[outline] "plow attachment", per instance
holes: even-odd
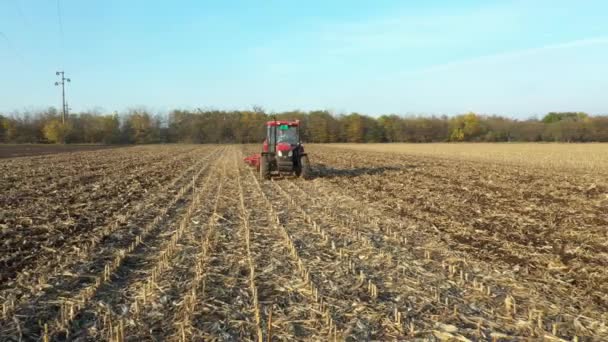
[[[253,154],[255,155],[251,155],[244,158],[245,163],[256,168],[257,169],[259,169],[261,155],[259,154]]]

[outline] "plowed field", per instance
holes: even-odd
[[[132,147],[0,160],[0,200],[0,341],[38,340],[119,341],[167,340],[172,341],[268,341],[301,340],[327,341],[396,340],[464,341],[563,340],[593,341],[608,340],[608,181],[593,169],[551,168],[438,156],[363,151],[315,145],[308,149],[313,168],[313,179],[258,180],[256,172],[241,161],[255,146],[200,146],[176,145]]]

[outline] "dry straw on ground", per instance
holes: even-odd
[[[476,145],[422,145],[309,146],[314,172],[314,180],[285,179],[259,181],[255,172],[240,161],[258,146],[149,146],[0,160],[3,172],[0,226],[4,247],[0,256],[4,266],[0,275],[0,340],[34,339],[145,340],[154,337],[175,341],[208,340],[278,341],[283,340],[402,340],[431,339],[448,341],[540,339],[551,340],[608,340],[608,231],[608,185],[600,169],[606,162],[603,145],[568,145],[560,152],[552,145]],[[387,153],[362,150],[381,148],[406,153]]]
[[[354,150],[380,152],[394,152],[414,155],[442,157],[457,160],[463,159],[477,161],[485,163],[499,163],[507,165],[511,164],[544,168],[566,169],[605,173],[608,168],[608,143],[573,143],[569,144],[561,143],[433,143],[419,144],[393,143],[391,144],[336,144],[332,146]]]

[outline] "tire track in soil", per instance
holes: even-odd
[[[148,239],[159,239],[164,228],[174,223],[181,214],[189,200],[184,198],[191,190],[192,182],[188,181],[169,203],[156,214],[152,212],[143,214],[143,219],[147,222],[143,228],[135,227],[123,232],[124,234],[103,242],[110,245],[102,250],[93,260],[79,267],[78,277],[65,277],[65,283],[57,284],[53,287],[43,296],[30,305],[25,307],[13,317],[22,317],[26,320],[22,322],[16,321],[12,333],[16,331],[26,336],[43,336],[43,328],[40,324],[49,321],[49,334],[54,334],[55,325],[59,329],[67,323],[72,321],[89,299],[93,297],[106,281],[110,281],[111,270],[119,271],[124,262],[129,262],[129,253],[133,253],[137,248],[141,249],[146,247]],[[199,178],[205,169],[198,173]],[[4,330],[7,334],[11,331]]]
[[[0,162],[0,174],[4,174],[8,182],[4,183],[0,183],[0,190],[5,191],[13,187],[35,186],[39,184],[51,182],[60,179],[75,177],[80,177],[83,173],[92,175],[103,174],[108,170],[117,165],[132,164],[140,158],[143,153],[151,156],[158,152],[154,150],[148,150],[143,146],[136,146],[136,147],[91,151],[81,151],[74,153],[26,157],[14,159],[2,159]],[[49,173],[49,164],[51,169],[55,169],[58,164],[62,166],[62,172]],[[103,164],[92,162],[96,160],[104,160]],[[127,151],[131,153],[123,153]],[[17,177],[14,175],[21,175]]]
[[[218,212],[222,193],[222,189],[226,176],[226,167],[224,163],[222,170],[222,174],[213,200],[213,204],[206,208],[200,208],[208,211],[206,214],[207,220],[204,233],[201,229],[197,229],[195,250],[188,254],[184,253],[183,258],[192,259],[189,265],[183,270],[184,274],[188,274],[187,279],[172,280],[171,285],[172,289],[178,287],[180,289],[173,292],[180,292],[174,300],[177,304],[171,315],[173,316],[173,320],[168,324],[160,322],[161,326],[166,326],[165,331],[172,331],[172,339],[181,342],[186,342],[194,339],[196,329],[192,324],[192,315],[197,312],[200,304],[199,298],[204,296],[206,283],[207,270],[209,259],[209,255],[215,250],[217,241],[216,234],[217,221],[224,218]],[[197,217],[198,222],[202,222],[201,217]]]
[[[420,210],[414,206],[408,206],[404,208],[407,213],[398,217],[390,210],[383,210],[381,214],[374,214],[379,217],[392,218],[396,221],[406,221],[408,226],[415,227],[417,231],[409,231],[408,234],[414,234],[416,239],[424,238],[427,242],[436,244],[440,241],[445,244],[444,249],[454,251],[462,258],[466,258],[469,263],[474,262],[488,274],[496,273],[495,269],[500,269],[501,273],[509,276],[518,282],[533,283],[538,290],[545,293],[543,297],[550,298],[554,296],[561,297],[560,293],[572,293],[576,299],[571,301],[570,305],[580,310],[579,314],[590,315],[594,312],[602,312],[606,304],[604,291],[597,284],[603,273],[603,269],[592,265],[584,264],[581,272],[573,273],[578,269],[565,273],[561,271],[559,263],[541,262],[540,257],[546,253],[531,252],[514,254],[514,249],[510,248],[512,241],[498,238],[480,233],[467,226],[451,221],[446,218],[442,221],[437,219],[442,215],[419,214]],[[350,198],[352,203],[369,203],[369,207],[376,207],[376,204],[366,199],[351,197],[356,195],[350,190],[343,190],[341,194]],[[320,182],[314,185],[323,187],[318,193],[337,191],[342,188],[335,184]],[[524,266],[520,267],[516,265],[515,269],[522,269],[514,272],[512,262],[506,267],[501,263],[503,258],[510,258],[514,260],[524,260]],[[586,279],[587,277],[595,281],[588,283],[575,281],[574,275]],[[585,301],[583,306],[579,298],[592,298],[594,302]],[[438,229],[436,235],[431,227]],[[486,254],[480,255],[481,249]],[[500,273],[495,276],[500,277]],[[469,246],[471,244],[477,247]]]
[[[607,252],[608,247],[598,244],[591,245],[583,240],[571,237],[563,238],[570,230],[583,230],[588,233],[601,233],[596,226],[608,222],[597,215],[599,209],[572,209],[572,203],[565,209],[564,204],[552,205],[545,203],[543,207],[535,206],[521,206],[520,200],[512,198],[507,199],[473,188],[475,185],[456,185],[449,183],[430,183],[425,179],[420,179],[417,171],[413,177],[409,174],[393,179],[376,179],[374,183],[367,185],[373,188],[381,188],[371,200],[377,200],[384,205],[401,208],[401,215],[417,220],[432,217],[437,221],[448,222],[459,216],[459,224],[466,225],[479,234],[492,235],[502,240],[510,241],[509,251],[504,251],[505,255],[519,264],[525,263],[526,259],[515,256],[533,253],[541,254],[551,258],[560,252],[560,244],[576,245],[580,248],[557,255],[566,262],[570,259],[584,259],[586,265],[604,265],[608,259],[608,254],[593,255],[589,252]],[[460,241],[467,244],[466,236],[456,233],[463,230],[460,226],[454,229],[442,223],[436,225],[442,230],[456,232],[455,237],[461,237]],[[489,238],[477,245],[473,244],[478,240],[468,242],[477,249],[486,243],[493,243]],[[410,193],[394,190],[415,187],[417,192]],[[434,191],[438,187],[443,188],[441,193]],[[552,245],[553,249],[547,249],[547,245]]]
[[[220,185],[223,179],[218,170],[219,157],[214,162],[202,183],[196,186],[186,210],[175,216],[174,222],[168,226],[173,228],[162,232],[145,243],[131,254],[109,283],[101,287],[80,317],[76,317],[72,326],[72,338],[85,337],[92,340],[104,338],[109,339],[126,336],[133,340],[152,340],[169,336],[174,328],[172,320],[167,322],[166,317],[173,317],[173,311],[179,308],[179,299],[183,291],[184,282],[195,270],[195,257],[204,233],[196,223],[203,219],[208,220],[216,212],[202,212],[213,207],[212,201],[217,201],[222,186],[214,183],[220,177]],[[85,330],[86,326],[95,328]]]
[[[230,169],[226,178],[233,180],[224,184],[222,197],[218,210],[222,217],[217,223],[215,228],[216,246],[210,255],[206,272],[204,292],[199,295],[199,310],[191,317],[193,340],[224,340],[257,341],[256,329],[257,325],[254,312],[254,301],[250,288],[250,270],[247,260],[247,248],[245,240],[245,228],[242,223],[238,207],[238,185],[234,180],[237,176],[238,170]]]
[[[257,272],[255,279],[258,289],[259,302],[262,309],[262,314],[265,340],[324,340],[328,338],[329,334],[324,324],[321,311],[304,281],[295,275],[297,266],[291,259],[284,257],[289,251],[280,235],[279,230],[271,221],[271,217],[267,210],[267,204],[259,191],[257,182],[250,170],[245,170],[246,165],[239,164],[234,166],[239,170],[238,180],[242,185],[244,202],[246,203],[247,218],[251,226],[251,253],[254,257]]]
[[[601,319],[581,316],[581,311],[565,310],[569,305],[562,304],[559,308],[552,304],[552,298],[560,298],[559,289],[552,293],[538,293],[529,288],[522,287],[522,283],[509,277],[507,274],[501,275],[484,268],[465,260],[463,256],[454,256],[447,247],[440,248],[434,243],[428,243],[429,236],[420,241],[422,231],[408,232],[401,229],[398,219],[394,220],[388,215],[370,210],[373,204],[341,194],[339,198],[348,200],[348,205],[344,204],[340,200],[330,196],[330,193],[338,192],[338,188],[319,187],[319,183],[313,183],[309,186],[303,187],[297,181],[294,185],[298,186],[302,192],[309,193],[312,199],[323,199],[328,210],[337,210],[343,213],[354,212],[347,220],[343,220],[343,224],[354,224],[361,229],[365,229],[372,239],[378,238],[378,234],[385,234],[381,232],[392,226],[392,230],[409,235],[408,243],[414,243],[419,258],[423,258],[421,249],[428,249],[432,251],[432,259],[440,258],[435,262],[441,262],[441,267],[430,265],[439,272],[448,273],[448,277],[456,268],[466,271],[474,279],[480,279],[481,283],[490,287],[499,309],[501,300],[506,301],[508,295],[515,299],[521,322],[532,321],[541,330],[535,334],[547,334],[547,338],[556,334],[563,336],[586,335],[585,331],[595,330],[599,336],[606,333],[602,328]],[[391,238],[385,236],[383,245],[392,242]],[[520,323],[521,328],[525,328],[526,324]],[[376,228],[369,228],[370,224]],[[553,325],[558,326],[555,331]],[[336,217],[341,215],[333,213]]]
[[[159,165],[167,165],[167,159],[174,161],[183,160],[198,152],[194,149],[180,151],[176,154],[170,151],[152,152],[139,155],[129,165],[113,165],[112,172],[91,176],[84,172],[72,177],[62,175],[63,169],[65,164],[60,164],[50,169],[53,175],[57,174],[62,176],[57,182],[52,179],[44,179],[45,186],[40,186],[36,184],[26,186],[17,184],[8,191],[2,199],[7,208],[14,208],[17,215],[20,209],[34,207],[42,203],[46,204],[56,198],[60,198],[65,204],[80,204],[77,199],[91,190],[104,186],[115,187],[117,179],[121,182],[131,180],[131,178],[144,179],[146,174],[141,172],[153,171],[157,170]],[[123,177],[121,173],[125,170],[129,170],[129,177]],[[44,168],[49,172],[49,165]],[[102,160],[104,166],[108,161]]]
[[[116,225],[124,222],[133,215],[148,209],[143,207],[153,205],[154,200],[160,200],[155,197],[159,191],[175,191],[171,188],[179,181],[186,177],[188,173],[194,173],[196,164],[192,166],[180,173],[164,185],[159,184],[158,186],[146,191],[152,193],[140,202],[136,202],[134,206],[126,206],[121,210],[116,212],[107,220],[107,224],[98,226],[93,229],[95,235],[100,230],[104,236],[108,234],[108,227],[113,224]],[[85,245],[90,247],[89,243],[94,244],[88,237],[83,240],[81,236],[75,234],[70,236],[61,242],[65,245],[77,245],[77,248],[80,249]],[[56,256],[59,254],[70,253],[75,251],[62,249],[51,249],[47,247],[45,252],[52,253]],[[199,159],[199,164],[211,156],[218,151],[204,151],[203,159]],[[19,273],[25,272],[28,273],[32,273],[33,269],[22,269]],[[25,283],[28,281],[20,280],[19,282]],[[35,267],[39,267],[41,265],[35,265]],[[7,283],[2,285],[7,287]],[[8,284],[12,286],[14,284]]]
[[[328,240],[315,233],[312,226],[308,224],[306,219],[302,214],[290,207],[285,205],[287,201],[269,184],[262,184],[263,192],[273,205],[288,233],[293,239],[299,254],[303,261],[309,268],[312,281],[318,285],[320,290],[327,298],[327,305],[336,308],[336,325],[340,331],[339,335],[344,335],[347,339],[364,340],[378,340],[399,338],[400,333],[388,317],[387,311],[376,306],[377,300],[370,292],[368,282],[364,275],[354,273],[355,267],[349,267],[345,261],[340,259],[338,252],[332,248]]]
[[[72,237],[73,242],[69,243],[72,248],[56,253],[52,263],[40,265],[36,265],[35,269],[25,269],[19,273],[13,286],[1,291],[0,298],[5,298],[3,306],[9,308],[2,317],[10,316],[10,311],[17,309],[24,304],[24,301],[37,302],[39,297],[54,291],[54,287],[60,287],[64,284],[73,281],[74,277],[86,271],[84,266],[93,256],[97,257],[107,251],[105,245],[110,245],[112,249],[117,241],[124,239],[125,229],[128,236],[133,232],[131,227],[144,223],[154,215],[151,210],[156,211],[159,204],[170,199],[164,197],[169,194],[177,192],[182,183],[188,180],[192,172],[195,176],[197,172],[196,167],[204,166],[198,172],[206,170],[207,166],[206,161],[219,151],[207,151],[204,157],[178,175],[168,184],[161,189],[156,190],[133,208],[129,208],[123,215],[117,215],[115,221],[100,231],[101,235],[94,234],[83,239],[78,236]],[[127,227],[122,226],[127,223]]]
[[[250,218],[250,212],[246,209],[242,184],[239,170],[237,165],[233,168],[237,171],[237,181],[239,197],[239,216],[241,220],[241,224],[244,230],[244,235],[246,247],[247,259],[249,270],[249,284],[253,302],[253,310],[256,323],[256,335],[258,342],[264,342],[264,335],[262,331],[262,316],[259,302],[258,289],[256,278],[256,265],[251,250],[251,231],[249,222]]]
[[[20,189],[19,193],[20,197],[35,197],[43,193],[47,193],[75,183],[81,183],[85,181],[89,183],[99,178],[105,178],[109,174],[116,173],[141,165],[141,160],[145,160],[149,163],[161,161],[172,155],[171,150],[148,149],[139,146],[128,151],[115,151],[100,156],[87,153],[83,154],[79,153],[60,160],[41,160],[27,164],[20,161],[15,161],[11,173],[27,174],[27,177],[18,178],[22,183],[14,184]],[[196,150],[193,148],[179,152],[184,154]],[[37,175],[33,169],[37,167],[41,170]],[[23,168],[27,168],[30,172],[24,172]],[[100,164],[96,161],[104,161]],[[30,192],[26,190],[35,191],[35,193]],[[61,168],[60,172],[56,168]]]
[[[357,267],[378,286],[379,295],[375,305],[382,306],[387,315],[394,318],[398,313],[405,321],[401,323],[403,330],[409,330],[409,337],[424,335],[425,331],[439,334],[454,333],[460,326],[460,333],[470,338],[477,339],[486,337],[493,333],[515,338],[523,333],[521,327],[517,328],[508,317],[513,314],[504,308],[504,296],[489,296],[478,289],[470,286],[452,273],[445,273],[445,268],[432,262],[429,254],[406,245],[379,232],[370,232],[362,227],[368,224],[361,222],[346,223],[338,219],[339,215],[325,197],[309,194],[293,182],[278,181],[276,186],[290,188],[279,192],[292,194],[295,202],[306,211],[315,225],[322,225],[334,238],[332,242],[342,255],[349,255],[356,260]],[[499,313],[505,310],[503,318]],[[494,288],[495,293],[500,289]]]
[[[567,263],[572,259],[583,261],[584,265],[605,265],[608,255],[597,255],[608,250],[604,244],[591,242],[601,241],[604,234],[600,227],[608,223],[608,215],[601,215],[602,205],[589,200],[590,192],[581,186],[570,185],[570,180],[563,175],[544,172],[540,175],[524,172],[516,172],[507,168],[496,169],[486,164],[480,165],[460,160],[457,171],[455,165],[438,158],[413,158],[401,155],[391,156],[384,154],[366,155],[375,163],[390,160],[392,167],[386,171],[386,177],[365,177],[367,187],[378,190],[368,194],[368,200],[380,203],[392,212],[397,208],[402,216],[413,215],[412,208],[420,214],[413,219],[433,218],[437,221],[461,221],[465,232],[468,225],[481,234],[499,235],[500,240],[507,240],[513,248],[506,249],[494,239],[486,236],[484,241],[472,240],[461,234],[463,227],[452,228],[443,224],[436,224],[440,229],[451,233],[467,252],[479,252],[488,244],[504,255],[504,259],[509,261],[507,269],[517,263],[524,264],[529,260],[518,256],[527,253],[533,253]],[[323,160],[334,158],[336,153],[330,149],[324,151]],[[520,183],[530,177],[532,192],[528,187],[512,186]],[[334,176],[330,182],[343,187],[344,180]],[[321,172],[326,175],[331,175],[332,171],[322,167]],[[591,188],[604,188],[596,181]],[[586,238],[591,232],[600,239]],[[586,234],[571,234],[577,230],[583,230]],[[471,216],[475,218],[467,221],[461,220]],[[567,193],[557,195],[565,188]],[[336,164],[345,164],[343,160]]]
[[[44,260],[61,251],[70,238],[64,239],[61,234],[53,235],[48,233],[53,230],[57,230],[71,237],[78,238],[81,231],[91,226],[91,217],[70,213],[69,204],[67,211],[62,210],[62,215],[56,215],[56,222],[46,222],[40,227],[36,221],[47,219],[35,209],[22,214],[9,211],[9,215],[17,218],[23,216],[39,216],[36,220],[32,220],[32,227],[23,227],[18,231],[3,231],[0,238],[6,241],[5,246],[8,250],[7,257],[3,258],[4,270],[1,274],[3,287],[16,276],[16,272],[25,267],[38,264],[38,260]],[[116,183],[114,178],[104,178],[101,182],[108,191],[118,193],[112,200],[118,202],[113,206],[109,203],[89,197],[89,190],[97,185],[91,184],[79,185],[78,190],[71,188],[63,190],[51,200],[58,206],[64,207],[61,203],[69,203],[73,201],[92,204],[93,208],[88,209],[95,212],[116,213],[127,204],[136,203],[144,196],[149,187],[153,189],[167,182],[171,178],[158,167],[164,162],[152,165],[145,165],[130,171],[127,177],[123,177]],[[181,164],[182,161],[187,159],[188,155],[181,154],[171,159],[169,163],[165,161],[163,166],[167,167]],[[136,184],[138,189],[125,195],[119,191],[123,188],[127,189],[129,184]],[[94,219],[97,220],[102,219],[100,223],[93,223],[96,227],[107,224],[109,215],[103,215]],[[38,203],[35,207],[48,212],[49,205]],[[23,238],[15,238],[26,228],[29,235]],[[99,190],[94,192],[103,197],[107,197],[109,193]],[[41,252],[34,255],[29,252],[33,249],[37,249]],[[86,193],[86,199],[82,200],[75,199]],[[62,197],[66,192],[70,194],[67,199]],[[40,200],[48,201],[50,199],[43,196]],[[67,227],[58,229],[54,225]],[[21,207],[22,211],[27,209]],[[159,177],[160,181],[155,182]]]
[[[585,251],[587,246],[594,252],[606,250],[606,245],[585,246],[585,241],[577,241],[575,236],[567,233],[572,229],[581,229],[588,233],[595,231],[602,237],[604,231],[598,231],[596,227],[608,224],[608,216],[597,214],[602,212],[602,205],[590,200],[591,192],[607,187],[592,181],[583,186],[571,184],[569,178],[559,174],[547,174],[545,169],[539,176],[528,171],[518,172],[505,167],[500,169],[488,164],[476,164],[461,160],[457,165],[438,158],[415,158],[403,155],[391,156],[383,154],[366,155],[370,160],[382,162],[389,159],[392,166],[385,171],[390,177],[371,177],[369,187],[382,190],[377,193],[372,193],[373,199],[393,209],[396,203],[412,204],[431,215],[443,215],[451,208],[462,212],[451,216],[461,218],[473,215],[477,219],[470,224],[479,230],[487,229],[494,233],[498,228],[505,238],[523,243],[524,249],[530,240],[536,248],[536,253],[547,253],[541,248],[546,246],[547,241],[567,241],[573,245],[582,247],[571,252]],[[522,237],[504,226],[520,226],[525,225],[526,236]],[[331,149],[325,150],[321,160],[334,159],[336,152]],[[320,171],[325,175],[330,175],[336,171],[322,167]],[[511,186],[524,183],[529,186]],[[339,177],[334,180],[341,184]],[[442,189],[441,195],[435,190]],[[497,219],[501,224],[493,224]],[[568,237],[560,237],[564,232]],[[344,164],[343,160],[336,164]],[[476,214],[484,212],[483,216]],[[489,230],[486,226],[492,226]]]

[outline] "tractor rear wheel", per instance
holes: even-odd
[[[311,171],[308,156],[304,155],[300,157],[300,163],[299,167],[300,169],[299,176],[304,179],[309,179],[311,174]]]
[[[260,180],[266,180],[270,179],[270,168],[269,161],[267,157],[268,156],[261,156],[259,169],[260,173],[259,174]]]

